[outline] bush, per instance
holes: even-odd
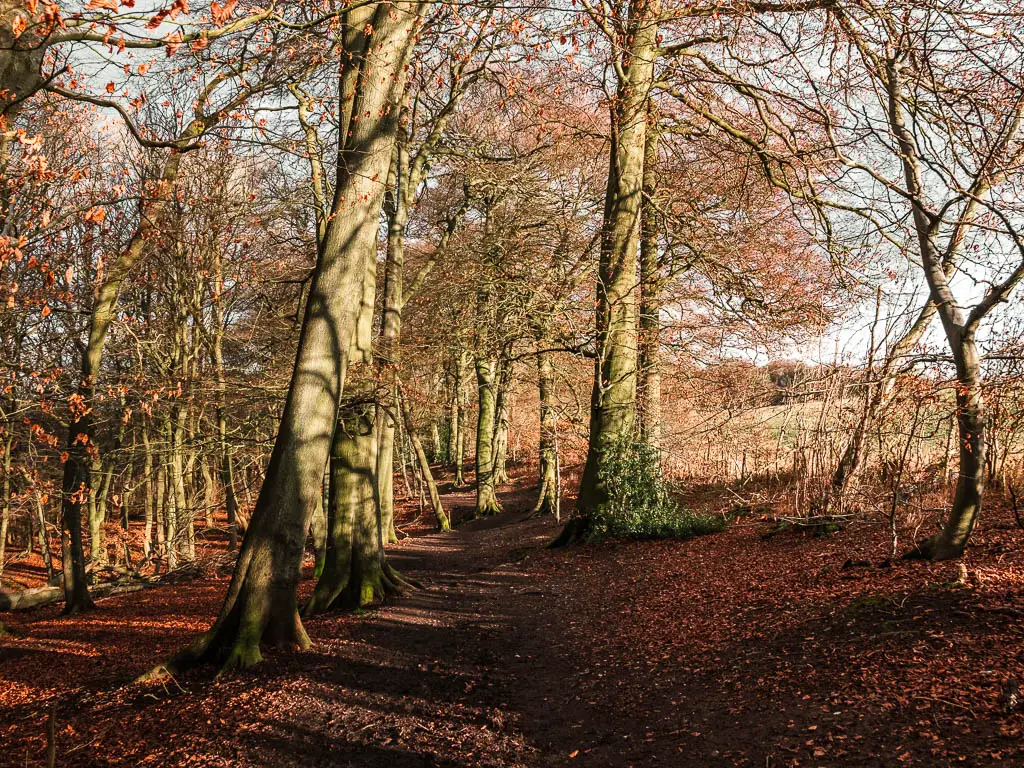
[[[605,458],[603,470],[599,476],[607,491],[607,501],[592,517],[590,539],[595,540],[616,537],[635,539],[685,539],[721,531],[725,525],[724,518],[700,514],[682,508],[672,499],[670,491],[661,474],[658,450],[645,442],[628,439],[614,444]]]

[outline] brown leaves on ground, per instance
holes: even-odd
[[[1015,682],[1023,679],[1024,616],[1019,609],[1024,573],[1017,532],[988,525],[967,555],[967,585],[954,587],[956,564],[882,563],[883,531],[862,524],[826,540],[787,534],[763,541],[757,525],[739,525],[720,535],[685,542],[613,543],[564,551],[544,550],[555,524],[512,512],[441,534],[426,534],[405,512],[402,529],[419,533],[392,550],[395,564],[425,587],[369,614],[332,616],[308,622],[316,647],[306,653],[272,652],[255,672],[216,679],[207,669],[162,685],[122,686],[206,627],[227,585],[224,579],[200,580],[101,601],[97,612],[70,619],[57,618],[55,607],[2,618],[24,636],[0,639],[0,765],[44,765],[46,713],[56,705],[58,765],[544,766],[548,765],[785,766],[1024,765],[1021,737],[1024,715],[1006,702]],[[508,509],[528,510],[532,491],[519,485],[501,499]],[[457,519],[465,518],[473,494],[451,494],[446,500]]]

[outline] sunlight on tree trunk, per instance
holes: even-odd
[[[475,516],[480,517],[501,513],[501,507],[496,496],[492,452],[492,445],[496,416],[496,384],[497,360],[478,357],[475,363],[479,404],[476,443],[476,501]]]
[[[628,25],[629,50],[622,52],[622,64],[612,109],[613,135],[610,152],[597,291],[597,353],[591,401],[589,443],[575,514],[555,543],[564,545],[586,537],[592,513],[606,503],[606,492],[600,479],[605,454],[619,441],[634,431],[636,408],[638,328],[636,286],[645,149],[648,124],[647,106],[653,84],[657,24],[655,9],[644,3],[631,3]]]
[[[341,94],[359,102],[360,113],[371,116],[348,124],[339,160],[332,211],[345,213],[329,219],[307,300],[293,373],[266,476],[246,532],[225,602],[214,625],[167,665],[170,670],[205,660],[230,668],[251,666],[261,660],[260,644],[291,644],[306,648],[310,641],[300,622],[296,597],[303,547],[331,449],[346,372],[347,354],[352,344],[364,296],[367,256],[376,240],[377,224],[397,123],[397,104],[403,92],[403,73],[423,6],[416,3],[370,5],[372,17],[368,24],[362,17],[346,28],[346,53],[342,55]],[[346,82],[358,86],[346,91]]]

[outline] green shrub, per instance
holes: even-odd
[[[590,539],[597,540],[613,537],[636,539],[683,539],[718,532],[724,528],[725,522],[721,517],[700,514],[682,508],[673,499],[660,471],[660,462],[657,449],[644,442],[630,439],[621,441],[612,446],[605,458],[603,469],[599,477],[607,492],[607,501],[592,517]]]

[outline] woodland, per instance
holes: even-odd
[[[0,766],[387,766],[395,768],[578,766],[1024,766],[1024,290],[1024,3],[1019,0],[504,0],[0,0]]]

